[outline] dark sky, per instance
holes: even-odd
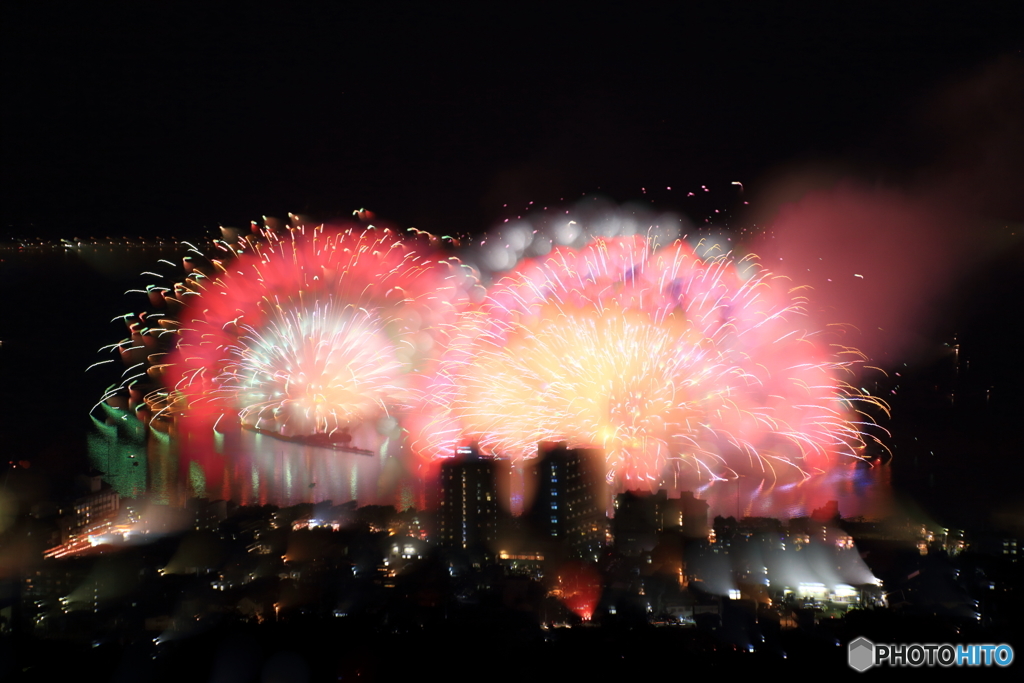
[[[481,231],[501,215],[501,204],[573,196],[599,188],[617,202],[635,198],[643,186],[752,183],[785,164],[840,160],[868,177],[904,178],[932,162],[940,145],[918,129],[936,92],[1002,59],[1019,60],[1024,11],[1018,3],[982,3],[944,11],[926,3],[900,3],[897,10],[854,5],[800,12],[776,3],[714,4],[712,9],[674,3],[640,9],[508,5],[325,3],[302,9],[223,8],[171,3],[24,3],[4,3],[1,20],[3,57],[3,230],[10,235],[188,234],[220,222],[235,224],[292,211],[329,219],[365,205],[395,222],[440,232]]]

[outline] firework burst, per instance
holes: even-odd
[[[180,341],[168,364],[168,390],[162,399],[164,411],[238,415],[243,425],[283,436],[335,436],[381,417],[401,415],[416,402],[419,375],[428,370],[435,347],[432,332],[452,320],[455,301],[450,264],[431,258],[429,248],[410,248],[414,241],[404,241],[388,229],[317,230],[293,229],[283,236],[267,231],[263,241],[253,242],[232,260],[217,264],[217,274],[195,280],[181,318]]]
[[[712,478],[735,476],[740,470],[777,474],[780,467],[793,468],[803,476],[825,469],[840,456],[859,457],[865,445],[864,420],[857,419],[857,402],[877,402],[841,382],[840,374],[859,359],[831,360],[826,345],[798,328],[803,300],[790,294],[788,283],[759,268],[751,258],[735,264],[728,255],[701,259],[682,241],[660,250],[646,237],[601,238],[580,249],[560,248],[541,258],[523,262],[491,289],[484,304],[463,316],[428,394],[431,417],[422,428],[415,447],[430,456],[450,451],[458,440],[473,439],[486,449],[518,457],[532,457],[538,441],[563,440],[574,446],[600,446],[606,453],[610,477],[628,486],[657,486],[671,466],[689,466]]]
[[[519,459],[532,457],[541,441],[566,441],[571,446],[603,448],[610,478],[621,488],[658,487],[672,471],[692,470],[708,480],[746,473],[774,478],[787,470],[806,477],[848,458],[860,458],[875,429],[868,405],[885,411],[885,404],[842,381],[863,358],[853,350],[826,345],[821,334],[805,331],[801,290],[761,268],[753,258],[739,258],[679,241],[660,249],[655,237],[632,234],[576,240],[519,262],[485,293],[474,270],[438,250],[440,240],[421,232],[358,227],[335,229],[297,226],[259,229],[219,243],[224,259],[210,259],[195,249],[185,263],[188,277],[170,287],[150,287],[144,292],[160,313],[125,316],[132,337],[112,346],[128,367],[120,390],[156,417],[196,416],[237,421],[247,427],[283,437],[357,445],[356,452],[368,452],[401,427],[413,436],[393,453],[408,447],[427,464],[451,455],[459,444],[474,440],[485,450]]]

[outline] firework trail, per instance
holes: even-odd
[[[670,465],[693,467],[709,478],[731,477],[742,471],[778,475],[780,469],[794,468],[802,477],[823,470],[842,456],[859,457],[865,445],[866,418],[858,418],[857,403],[879,403],[842,382],[839,375],[861,359],[853,351],[841,350],[847,359],[836,361],[824,343],[798,329],[803,300],[790,294],[788,281],[776,278],[749,259],[735,264],[728,255],[700,259],[683,241],[660,250],[645,236],[598,239],[583,248],[557,248],[543,257],[522,262],[492,287],[483,305],[464,314],[426,395],[428,404],[414,447],[427,458],[449,453],[460,440],[475,440],[485,449],[519,458],[532,457],[539,441],[564,440],[571,446],[599,446],[606,452],[610,479],[630,487],[659,485]]]
[[[458,300],[452,275],[457,267],[433,257],[428,246],[402,239],[389,229],[347,229],[299,228],[285,232],[263,231],[263,240],[250,240],[235,258],[215,263],[216,273],[193,280],[185,295],[177,351],[168,359],[166,385],[170,388],[155,405],[164,412],[238,416],[242,425],[286,437],[318,436],[347,439],[349,430],[383,418],[399,418],[418,402],[419,376],[428,370],[436,350],[432,331],[452,322]]]

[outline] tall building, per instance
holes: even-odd
[[[92,470],[86,474],[76,477],[75,485],[77,495],[61,504],[59,517],[57,522],[61,532],[61,543],[66,542],[76,535],[85,531],[100,521],[115,517],[119,508],[119,495],[112,487],[101,479],[103,473]]]
[[[709,531],[708,519],[709,505],[705,500],[697,499],[692,492],[685,491],[680,493],[680,497],[676,499],[667,499],[663,516],[663,524],[666,529],[680,529],[686,538],[707,538]]]
[[[652,550],[658,542],[658,536],[664,529],[664,517],[667,510],[667,491],[660,490],[656,493],[628,491],[617,494],[614,499],[614,517],[612,521],[612,528],[616,550],[627,555],[633,555]]]
[[[564,443],[541,443],[532,468],[533,479],[536,485],[536,494],[527,516],[531,525],[543,538],[563,544],[570,555],[587,560],[596,560],[605,543],[607,522],[605,515],[605,486],[604,453],[599,449],[568,449]]]
[[[440,500],[438,511],[438,542],[441,547],[469,549],[494,544],[498,529],[498,497],[496,483],[497,463],[493,457],[481,456],[475,447],[458,448],[455,457],[441,465]]]
[[[708,503],[695,497],[692,492],[682,491],[679,498],[669,498],[666,490],[662,489],[655,493],[627,491],[617,495],[614,501],[615,510],[613,524],[614,537],[617,550],[626,554],[633,554],[652,549],[663,532],[680,533],[686,538],[706,538],[708,534]]]

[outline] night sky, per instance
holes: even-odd
[[[501,206],[600,191],[619,203],[640,196],[640,187],[721,185],[738,180],[756,189],[776,171],[810,163],[835,164],[869,182],[907,183],[986,142],[982,133],[1020,110],[1021,36],[1024,9],[1008,1],[943,12],[926,3],[899,3],[899,8],[785,9],[777,3],[721,4],[700,8],[681,3],[618,11],[597,5],[556,8],[515,4],[479,7],[364,3],[320,3],[304,9],[270,10],[147,4],[6,3],[3,12],[3,227],[16,235],[186,234],[217,223],[238,224],[291,211],[329,220],[366,205],[395,223],[440,232],[482,232],[503,215]],[[964,93],[967,104],[944,105],[957,88],[984,89],[986,77],[995,93]],[[997,146],[1021,145],[1020,121]],[[946,120],[931,115],[944,107],[955,110]],[[1010,187],[992,191],[1009,204]]]
[[[601,194],[613,202],[654,201],[656,210],[679,210],[698,223],[714,208],[728,208],[732,225],[770,224],[778,208],[812,190],[852,184],[869,205],[878,190],[944,217],[926,238],[938,245],[933,265],[969,252],[955,276],[922,269],[913,286],[889,288],[938,311],[920,331],[936,343],[959,331],[986,374],[967,390],[977,393],[994,377],[1003,381],[994,450],[1011,454],[1019,441],[998,433],[1022,404],[1014,389],[1020,382],[1022,224],[1024,211],[1024,5],[1016,1],[944,8],[917,2],[801,9],[779,3],[668,4],[616,10],[600,5],[550,6],[341,3],[275,10],[150,4],[5,3],[0,13],[4,97],[0,237],[199,235],[206,229],[295,212],[325,220],[345,217],[365,206],[394,225],[445,234],[483,233],[528,203],[570,203],[585,194]],[[921,373],[937,389],[906,400],[905,413],[968,435],[982,422],[968,420],[956,426],[930,408],[945,389],[942,365],[929,356]],[[32,319],[24,300],[5,296],[4,333],[9,340],[13,320]],[[902,230],[886,207],[866,238],[887,242],[886,230]],[[108,304],[93,300],[84,313],[105,321],[123,309],[114,295]],[[71,371],[54,365],[37,382],[44,389],[65,382]],[[68,352],[75,376],[92,350]],[[687,201],[685,193],[706,185],[710,196]],[[900,352],[923,359],[921,347],[908,344]],[[931,300],[920,292],[921,282],[944,297]],[[740,202],[733,181],[743,182],[747,205]],[[841,236],[859,238],[860,224]]]

